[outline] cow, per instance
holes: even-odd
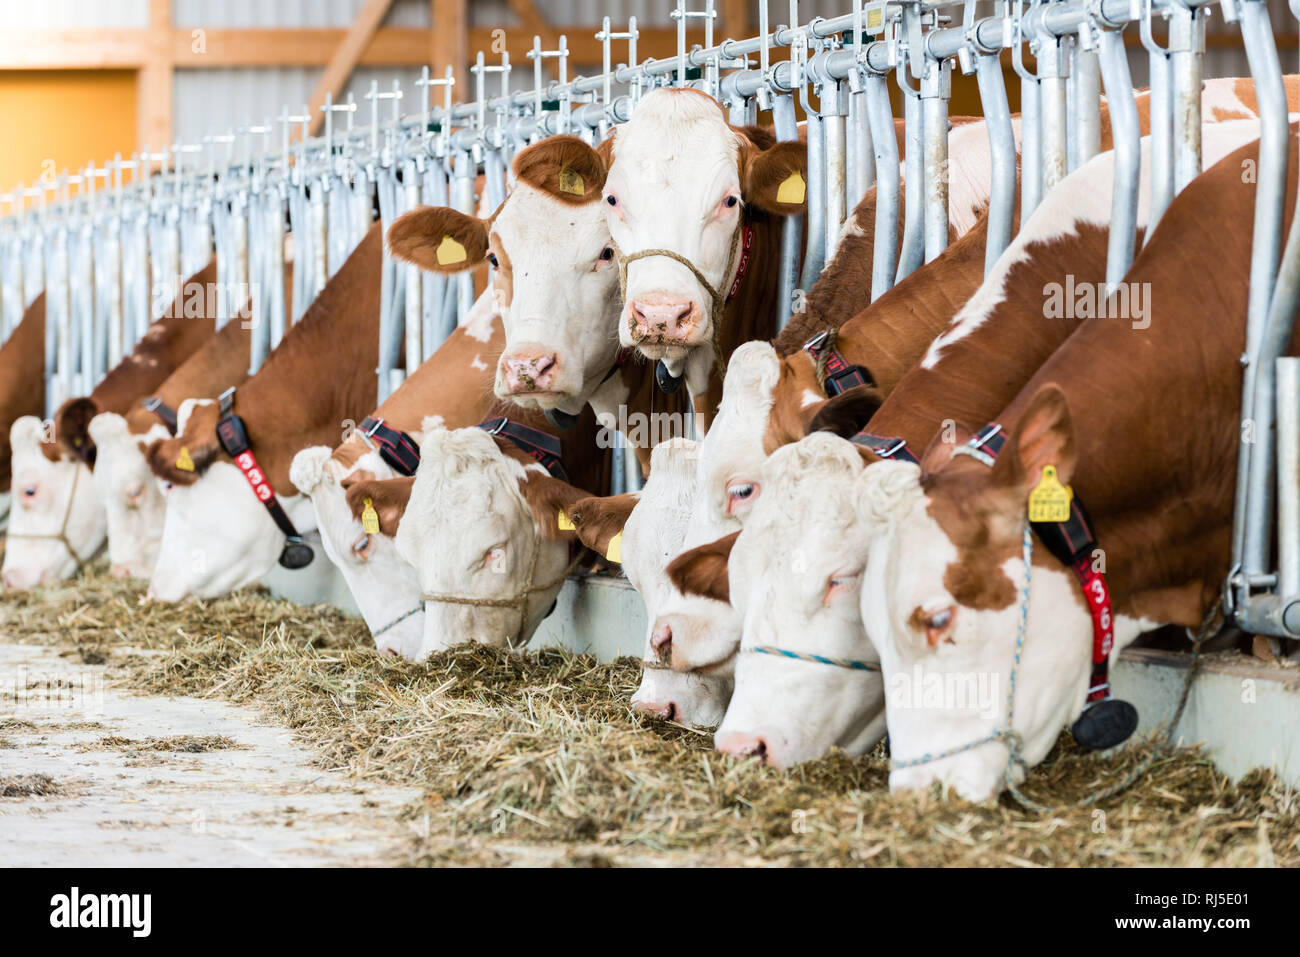
[[[411,483],[385,457],[382,443],[366,433],[378,429],[361,424],[338,447],[316,446],[303,449],[292,459],[290,482],[310,498],[326,556],[338,567],[381,652],[408,658],[417,658],[424,638],[423,610],[416,570],[399,556],[392,538]],[[502,324],[488,292],[479,297],[464,323],[368,417],[380,429],[406,433],[416,445],[429,427],[460,428],[483,422],[494,400],[491,390],[495,360],[504,344]],[[358,505],[355,515],[347,500],[352,486],[365,483],[365,491],[351,496]],[[367,528],[365,498],[371,499],[375,524]]]
[[[15,420],[10,433],[14,475],[20,481],[20,493],[10,523],[3,575],[6,587],[17,590],[65,578],[76,573],[104,544],[107,523],[90,475],[97,454],[86,438],[86,424],[97,411],[125,412],[143,395],[154,389],[210,338],[216,326],[212,316],[196,316],[186,306],[186,296],[202,295],[216,280],[216,265],[214,260],[183,284],[161,318],[154,321],[129,355],[105,376],[88,397],[67,399],[54,414],[52,436],[36,416]]]
[[[289,469],[294,453],[309,445],[332,445],[376,405],[382,247],[382,226],[375,224],[258,370],[222,402],[192,397],[179,404],[175,437],[155,439],[146,451],[150,470],[161,483],[168,506],[148,595],[166,601],[218,596],[261,579],[306,602],[326,600],[352,605],[344,584],[331,563],[307,551],[298,541],[316,530],[312,505],[289,480]],[[218,435],[219,424],[230,433],[244,432],[249,451],[231,455]],[[279,515],[263,504],[278,503]]]
[[[22,416],[39,416],[44,409],[45,295],[42,291],[27,308],[18,324],[0,347],[0,517],[6,516],[9,509],[12,473],[11,449],[6,439],[14,422]]]
[[[575,501],[607,491],[611,464],[609,450],[596,444],[597,423],[590,409],[583,410],[576,426],[560,436],[541,414],[498,401],[479,427],[449,429],[427,421],[420,446],[420,463],[414,477],[356,482],[347,489],[347,500],[356,520],[363,521],[369,508],[378,531],[393,536],[399,555],[417,570],[419,604],[423,606],[423,638],[414,656],[418,661],[435,652],[469,640],[493,646],[522,647],[552,608],[565,578],[584,554],[568,516]]]
[[[777,499],[758,498],[736,539],[707,547],[695,562],[689,552],[676,559],[669,573],[681,590],[730,600],[744,622],[737,662],[735,694],[715,740],[720,749],[738,756],[756,755],[779,768],[819,755],[832,743],[858,753],[867,743],[860,731],[879,717],[880,696],[858,695],[858,707],[828,689],[828,683],[850,680],[867,685],[880,680],[867,669],[842,669],[749,650],[761,647],[856,661],[868,669],[876,660],[855,609],[868,550],[850,512],[843,511],[844,485],[856,485],[864,464],[897,455],[896,439],[920,450],[935,436],[949,437],[961,422],[990,419],[1080,325],[1072,314],[1055,315],[1044,307],[1045,288],[1072,275],[1075,285],[1103,284],[1109,221],[1109,154],[1101,154],[1065,179],[1043,202],[978,291],[883,402],[852,456],[825,450],[832,437],[813,435],[769,458],[762,469],[762,479],[783,489]],[[1209,163],[1258,135],[1258,122],[1242,121],[1206,126],[1202,145]],[[847,393],[829,402],[809,428],[851,436],[862,419]],[[844,548],[829,544],[817,519],[827,502],[837,502],[835,534],[845,542]],[[791,475],[808,459],[839,464],[801,472],[797,480]],[[1145,230],[1147,201],[1143,190],[1138,211],[1139,230]],[[793,669],[802,669],[800,691],[791,690]],[[771,695],[775,684],[783,688],[779,703]],[[794,575],[789,562],[802,562]]]
[[[1096,546],[1108,557],[1104,570],[1114,617],[1110,661],[1141,633],[1167,623],[1194,630],[1218,603],[1231,560],[1235,466],[1240,443],[1241,351],[1245,338],[1248,283],[1224,279],[1249,273],[1255,188],[1241,173],[1258,159],[1258,140],[1228,155],[1176,196],[1120,287],[1149,289],[1150,322],[1139,327],[1104,315],[1089,319],[989,421],[1003,425],[1007,440],[990,465],[955,451],[965,446],[966,433],[930,445],[919,464],[865,469],[858,485],[858,513],[875,532],[859,605],[891,691],[887,706],[893,756],[891,789],[917,788],[939,779],[970,800],[987,800],[1047,755],[1060,731],[1082,712],[1094,679],[1092,616],[1077,579],[1059,557],[1028,533],[1026,506],[1050,469],[1086,508]],[[999,695],[991,715],[945,705],[935,709],[910,707],[893,694],[893,683],[911,675],[945,681],[960,672],[990,675]],[[1006,728],[1011,690],[1021,763],[1009,766],[1007,739],[975,744],[983,734]],[[1293,124],[1285,216],[1294,216],[1298,157]],[[951,749],[957,752],[934,762],[919,759]],[[1018,638],[1022,602],[1027,606],[1023,637]],[[1300,337],[1292,336],[1288,354],[1295,355]],[[1096,552],[1083,558],[1096,571]]]

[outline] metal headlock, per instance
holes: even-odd
[[[1150,63],[1151,132],[1150,233],[1171,201],[1201,171],[1201,88],[1206,16],[1212,6],[1240,28],[1257,94],[1262,128],[1256,194],[1232,569],[1224,590],[1225,604],[1242,628],[1271,635],[1300,636],[1300,360],[1285,357],[1300,296],[1300,219],[1282,242],[1289,127],[1279,59],[1265,0],[997,0],[992,16],[977,17],[975,0],[846,1],[844,15],[801,19],[797,0],[788,3],[788,24],[770,27],[766,3],[759,4],[757,36],[714,42],[714,0],[692,10],[679,0],[671,12],[679,32],[676,54],[638,61],[636,20],[622,33],[601,22],[602,73],[570,78],[567,39],[549,51],[534,37],[532,89],[510,89],[511,63],[475,57],[473,102],[453,102],[455,75],[421,76],[419,109],[402,116],[402,89],[371,86],[369,126],[357,125],[357,103],[325,101],[323,136],[307,139],[308,111],[279,115],[279,144],[272,144],[274,121],[91,166],[0,195],[0,339],[11,334],[29,304],[45,291],[47,411],[68,395],[88,390],[128,352],[184,280],[217,253],[219,319],[254,322],[249,368],[254,370],[370,229],[377,205],[383,225],[420,203],[476,212],[476,177],[482,172],[489,206],[506,196],[511,157],[523,146],[566,131],[596,143],[629,118],[644,93],[661,86],[688,86],[714,95],[738,124],[768,112],[779,140],[808,140],[808,210],[784,224],[779,275],[782,313],[793,313],[838,247],[846,223],[866,190],[876,188],[872,299],[943,250],[948,240],[948,107],[953,63],[978,79],[992,163],[986,273],[1011,241],[1018,154],[999,57],[1006,49],[1020,85],[1021,216],[1027,217],[1056,183],[1100,148],[1100,90],[1105,89],[1116,156],[1106,274],[1109,289],[1121,282],[1135,256],[1140,153],[1137,115],[1122,34],[1133,24]],[[378,382],[381,398],[436,349],[473,305],[473,277],[467,273],[450,280],[392,262],[385,252]],[[907,153],[901,169],[889,99],[891,79],[903,92]],[[639,487],[639,472],[630,454],[620,456],[617,488]],[[294,304],[286,310],[282,277],[291,254]],[[613,64],[611,43],[628,42],[627,63]],[[703,25],[704,44],[687,47],[689,24]],[[1167,42],[1156,41],[1155,19],[1167,21]],[[498,96],[486,91],[490,73],[501,78]],[[553,82],[542,76],[546,60],[556,60]],[[434,86],[444,87],[441,106],[429,103]],[[807,115],[801,135],[795,104]]]

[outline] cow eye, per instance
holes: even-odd
[[[37,488],[34,486],[30,486],[23,489],[23,493],[26,498],[34,498],[37,492]]]
[[[923,620],[927,642],[932,647],[937,646],[939,642],[946,639],[952,641],[949,637],[955,619],[956,611],[955,606],[949,606],[925,616]]]
[[[614,256],[614,252],[612,248],[607,246],[603,250],[599,258],[603,261],[608,261],[612,260]]]
[[[616,196],[611,194],[606,196],[606,202],[612,207],[616,207],[618,204],[618,200]]]
[[[138,483],[128,488],[125,493],[128,504],[132,506],[140,506],[145,493],[145,489],[143,484]]]
[[[723,204],[728,208],[735,208],[739,202],[739,197],[734,194],[727,196]]]
[[[503,542],[487,550],[484,554],[482,561],[482,568],[489,569],[499,570],[499,565],[505,557],[506,546]]]
[[[371,535],[368,533],[363,534],[352,544],[351,549],[353,553],[359,560],[364,561],[368,560],[369,554],[373,543]]]
[[[759,487],[755,482],[733,481],[727,485],[726,491],[727,507],[727,514],[734,515],[738,511],[748,507],[758,496]]]
[[[832,599],[843,593],[857,582],[862,572],[841,572],[828,577],[822,603],[828,605]]]
[[[498,259],[494,253],[489,253],[488,258],[490,263],[493,268],[499,268],[499,263]]]

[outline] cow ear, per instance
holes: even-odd
[[[743,151],[742,188],[745,202],[771,214],[785,216],[802,213],[806,209],[807,149],[804,143],[797,141],[782,141],[761,152],[751,146]]]
[[[391,538],[395,535],[408,505],[415,477],[399,477],[385,480],[369,480],[354,482],[347,487],[345,498],[355,520],[365,525],[367,508],[372,508],[379,523],[379,533]]]
[[[639,493],[626,493],[614,496],[582,498],[573,503],[567,513],[584,545],[602,555],[607,555],[611,540],[622,531],[627,521],[640,499]]]
[[[939,431],[921,457],[920,464],[924,474],[933,474],[945,466],[951,458],[956,448],[967,443],[973,436],[972,432],[964,427],[948,421]]]
[[[826,431],[847,439],[861,431],[875,414],[884,398],[875,386],[865,384],[850,388],[844,392],[806,410],[812,413],[806,429],[807,434],[820,431]]]
[[[674,586],[684,595],[697,595],[730,604],[729,573],[728,562],[733,547],[740,533],[736,531],[715,541],[683,552],[668,564],[667,573]]]
[[[520,490],[532,511],[536,527],[540,529],[544,538],[551,540],[565,539],[572,534],[573,529],[560,527],[560,512],[567,516],[576,501],[589,497],[589,493],[551,476],[544,476],[534,473],[528,473],[527,481],[520,483]]]
[[[1059,481],[1069,484],[1077,461],[1072,422],[1064,392],[1054,383],[1048,383],[1037,390],[1018,422],[1011,443],[1011,455],[1002,454],[998,461],[1002,478],[1027,490],[1038,486],[1044,466],[1055,466]]]
[[[150,469],[161,479],[180,485],[192,485],[217,458],[220,450],[216,435],[216,427],[220,414],[218,405],[212,402],[194,403],[186,418],[183,431],[177,436],[165,439],[158,439],[149,444],[146,455]]]
[[[462,272],[480,265],[488,255],[488,227],[487,222],[446,207],[420,207],[401,216],[389,227],[387,238],[390,251],[395,258],[428,271],[451,274]]]
[[[604,156],[581,139],[570,135],[561,135],[547,138],[523,150],[516,156],[513,166],[516,178],[564,202],[576,205],[597,201],[602,197],[608,166],[608,149]]]
[[[101,410],[95,400],[89,396],[67,400],[55,414],[55,431],[56,441],[69,455],[93,468],[96,456],[96,446],[89,433],[89,423]]]

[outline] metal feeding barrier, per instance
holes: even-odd
[[[421,75],[415,113],[400,86],[369,88],[369,125],[357,125],[357,102],[324,103],[324,135],[307,140],[307,110],[208,138],[200,145],[175,144],[15,189],[0,204],[0,338],[8,336],[37,295],[45,291],[47,408],[94,387],[178,294],[179,284],[216,254],[219,321],[252,322],[249,368],[254,372],[379,217],[383,226],[416,205],[448,205],[472,215],[480,173],[489,208],[505,197],[514,153],[530,143],[565,132],[596,143],[629,118],[644,94],[660,86],[693,87],[716,97],[736,125],[769,113],[778,140],[807,139],[807,214],[785,223],[778,287],[791,312],[836,251],[846,220],[869,189],[876,189],[871,299],[944,250],[949,233],[947,168],[951,69],[976,77],[992,159],[986,274],[1012,239],[1018,159],[1001,58],[1005,49],[1020,87],[1021,215],[1028,216],[1053,186],[1101,149],[1100,94],[1105,91],[1116,154],[1106,287],[1118,287],[1135,256],[1140,153],[1138,120],[1123,33],[1134,24],[1150,68],[1151,226],[1201,169],[1201,88],[1206,19],[1212,7],[1240,28],[1257,94],[1261,121],[1232,565],[1224,600],[1239,624],[1253,632],[1300,637],[1300,359],[1284,357],[1300,300],[1300,216],[1282,245],[1289,130],[1285,91],[1266,0],[1001,0],[978,7],[974,0],[853,3],[849,13],[800,21],[798,0],[788,3],[788,23],[770,28],[767,2],[758,4],[758,36],[714,43],[714,2],[692,10],[679,0],[672,15],[679,29],[676,56],[638,61],[636,20],[621,33],[602,23],[603,73],[569,79],[566,37],[549,51],[534,37],[531,90],[510,91],[511,62],[475,58],[473,102],[454,102],[456,77]],[[381,401],[465,319],[475,296],[470,273],[448,280],[393,261],[384,251],[378,386]],[[640,486],[635,458],[616,450],[615,492]],[[890,99],[890,78],[901,93],[907,150],[900,166]],[[702,21],[705,44],[687,48],[687,26]],[[627,61],[613,66],[614,42],[627,42]],[[1165,46],[1155,38],[1155,19],[1167,20]],[[289,306],[284,281],[288,262],[293,269]],[[499,77],[499,95],[488,96],[489,76]],[[556,81],[542,77],[547,60],[554,61]],[[289,143],[294,123],[304,137]]]

